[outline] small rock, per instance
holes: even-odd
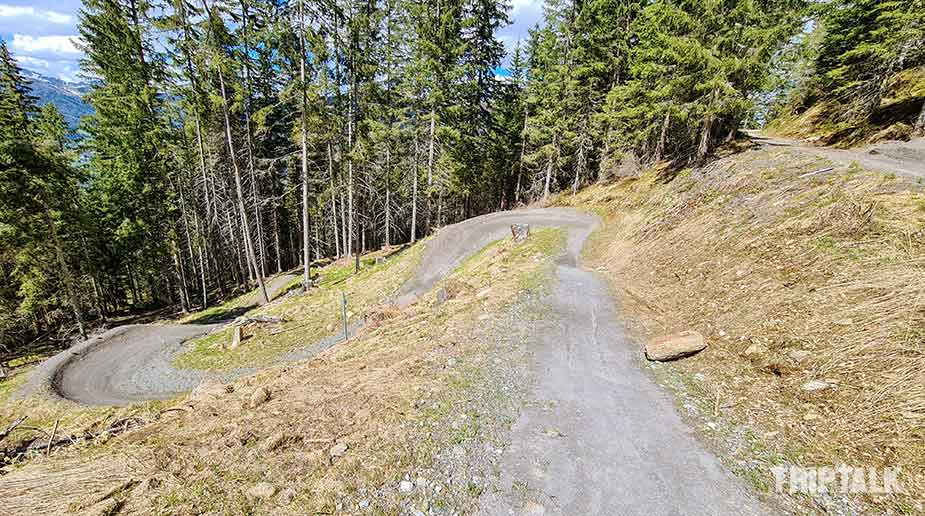
[[[358,504],[358,508],[363,509],[367,509],[370,505],[370,501],[365,499],[361,500]]]
[[[491,287],[486,287],[478,292],[475,297],[476,299],[480,300],[486,297],[490,294],[491,290]]]
[[[444,288],[440,288],[436,293],[436,297],[437,305],[441,305],[447,301],[449,297],[447,290]]]
[[[287,439],[286,433],[282,432],[277,432],[262,442],[260,446],[260,450],[264,453],[269,453],[277,449],[284,444]]]
[[[751,355],[755,355],[767,353],[768,349],[760,344],[756,343],[749,346],[743,353],[748,356]]]
[[[805,415],[804,414],[803,419],[805,421],[814,421],[820,419],[820,415],[813,413],[809,413]]]
[[[265,387],[261,386],[254,391],[250,399],[249,404],[250,408],[255,408],[267,402],[270,398],[270,391]]]
[[[792,350],[788,352],[788,356],[793,360],[798,363],[802,362],[812,356],[811,352],[803,350]]]
[[[291,504],[295,497],[297,493],[291,488],[287,487],[280,492],[278,499],[280,505],[287,505]]]
[[[680,333],[658,337],[653,339],[648,342],[645,348],[645,353],[648,360],[655,361],[669,361],[689,356],[697,353],[708,347],[702,335],[693,331],[685,331]]]
[[[266,500],[271,498],[275,495],[277,491],[276,487],[269,483],[265,482],[259,482],[246,492],[248,496],[254,498],[262,499]]]
[[[810,392],[825,390],[833,387],[833,385],[827,382],[820,380],[813,380],[803,384],[801,388],[805,391]]]
[[[414,483],[408,480],[402,480],[399,485],[399,491],[402,493],[411,493],[414,488]]]
[[[714,422],[710,422],[706,423],[706,426],[712,430],[715,431],[718,429],[718,424]]]
[[[450,368],[454,367],[455,366],[457,362],[455,358],[450,358],[447,362],[447,367]]]
[[[329,454],[332,459],[341,457],[345,454],[349,447],[347,443],[341,442],[332,447],[329,451]]]

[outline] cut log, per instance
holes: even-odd
[[[240,344],[242,339],[242,326],[233,326],[232,341],[228,349],[233,349],[237,348]]]
[[[520,243],[526,240],[529,235],[529,229],[530,229],[528,224],[512,224],[511,226],[512,238],[515,243]]]

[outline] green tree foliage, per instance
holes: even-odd
[[[700,161],[751,116],[756,95],[766,86],[773,55],[798,27],[801,4],[795,0],[546,0],[543,22],[507,56],[497,32],[509,22],[509,2],[496,0],[197,0],[85,0],[79,26],[86,53],[82,68],[95,82],[88,99],[95,111],[83,121],[79,135],[70,135],[52,108],[36,109],[13,57],[0,45],[0,155],[4,173],[0,258],[0,276],[14,286],[0,289],[3,305],[18,315],[0,323],[35,332],[85,314],[100,319],[123,310],[173,305],[193,311],[260,284],[268,274],[299,268],[305,276],[316,258],[354,256],[376,247],[414,241],[440,226],[482,213],[538,200],[598,179],[623,161]],[[910,11],[882,4],[873,19],[896,26],[907,23]],[[848,75],[849,62],[827,58],[832,74]],[[884,46],[894,45],[907,33],[883,33]],[[918,47],[912,46],[902,59],[918,59]]]

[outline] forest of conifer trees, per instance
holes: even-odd
[[[860,99],[855,113],[877,100],[884,77],[924,63],[922,1],[839,0],[815,4],[797,0],[546,0],[544,21],[507,53],[497,31],[509,22],[510,7],[502,0],[84,0],[78,24],[85,57],[81,69],[95,85],[86,99],[94,110],[73,134],[51,104],[38,110],[20,69],[5,45],[0,46],[0,342],[8,347],[63,326],[84,333],[84,322],[130,311],[168,306],[197,311],[245,288],[263,287],[263,277],[302,266],[320,258],[338,258],[420,239],[441,226],[479,214],[534,202],[612,176],[622,167],[667,162],[698,165],[755,118],[769,93],[798,105],[830,91]],[[782,67],[782,55],[801,54],[805,67]],[[805,39],[816,41],[815,52],[805,52]],[[822,38],[799,37],[825,30]]]

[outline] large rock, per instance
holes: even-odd
[[[265,387],[259,387],[253,392],[251,397],[249,401],[249,408],[256,408],[261,405],[265,403],[270,399],[271,395],[270,391]]]
[[[247,494],[249,497],[266,500],[272,498],[277,492],[276,487],[269,483],[265,482],[259,482],[248,490]]]
[[[674,360],[695,354],[701,351],[707,347],[706,341],[702,335],[694,331],[685,331],[679,333],[657,337],[649,341],[645,348],[645,352],[647,359],[654,361],[667,361]]]

